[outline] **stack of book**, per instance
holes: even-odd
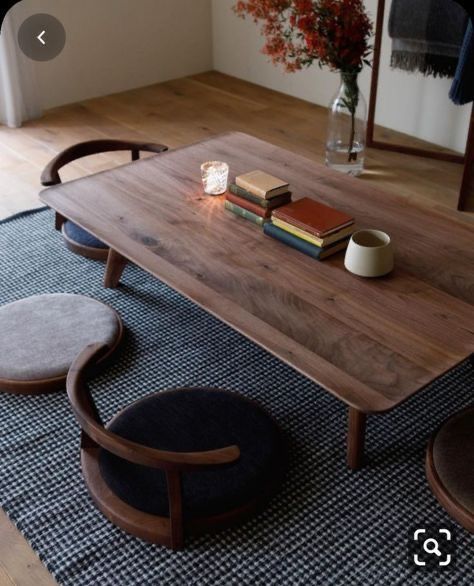
[[[236,177],[235,183],[230,185],[229,190],[226,196],[225,207],[231,212],[239,216],[251,221],[260,226],[270,221],[270,218],[273,211],[282,206],[291,202],[291,196],[288,183],[264,172],[258,170]]]
[[[345,213],[308,198],[304,198],[276,210],[272,213],[271,222],[264,226],[264,233],[277,239],[294,248],[316,259],[321,260],[345,249],[354,230],[354,219]]]

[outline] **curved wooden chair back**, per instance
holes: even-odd
[[[67,148],[56,156],[45,168],[41,176],[41,182],[43,186],[48,187],[60,184],[61,180],[59,172],[64,166],[81,158],[96,154],[100,154],[108,152],[127,151],[131,151],[131,155],[132,161],[138,160],[140,156],[140,152],[152,152],[157,154],[168,150],[167,146],[155,143],[145,143],[130,141],[126,141],[107,139],[95,140],[79,143]],[[55,217],[55,226],[56,230],[61,230],[66,218],[56,212]]]
[[[66,149],[57,155],[45,168],[41,176],[41,184],[46,187],[56,185],[62,182],[58,173],[62,167],[78,159],[96,154],[118,151],[131,151],[132,161],[138,160],[140,156],[140,152],[147,152],[160,153],[168,150],[167,146],[161,144],[136,142],[132,141],[110,140],[95,140],[79,143]]]
[[[95,344],[84,349],[71,366],[67,379],[67,392],[74,413],[82,429],[81,448],[86,450],[100,447],[129,462],[153,468],[162,469],[166,475],[169,503],[172,547],[177,548],[183,544],[183,526],[181,476],[182,472],[213,466],[225,465],[237,461],[240,456],[239,446],[233,445],[214,450],[201,452],[174,452],[155,449],[126,439],[106,429],[101,420],[86,380],[92,373],[96,364],[108,351],[107,345]]]

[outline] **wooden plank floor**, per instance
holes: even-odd
[[[43,565],[37,556],[19,532],[8,519],[4,512],[0,508],[0,586],[55,586],[56,582]]]
[[[22,129],[0,128],[0,218],[24,209],[40,205],[37,195],[40,188],[39,177],[42,169],[52,157],[65,147],[80,141],[105,137],[163,142],[171,147],[182,146],[224,131],[240,130],[294,151],[316,161],[323,162],[327,113],[324,108],[214,72],[199,75],[59,108],[47,112],[40,120],[27,123]],[[448,215],[453,214],[462,175],[462,166],[377,150],[368,150],[367,171],[360,180],[377,184],[386,189],[406,196],[408,200],[431,206]],[[0,510],[0,585],[34,586],[49,586],[55,583],[32,550]],[[68,167],[62,175],[65,181],[128,161],[125,154],[108,154],[82,160]],[[425,143],[381,128],[384,139],[420,146]],[[464,213],[463,217],[472,222],[472,214]]]
[[[60,150],[78,141],[106,137],[157,141],[176,147],[200,140],[214,134],[231,130],[240,130],[294,151],[323,163],[327,113],[324,108],[214,72],[168,82],[55,109],[48,112],[39,120],[27,123],[22,129],[0,128],[0,218],[19,210],[38,205],[39,175],[45,164]],[[387,189],[404,195],[411,200],[454,208],[461,181],[462,169],[460,165],[371,149],[367,158],[367,171],[360,180],[378,184]],[[66,180],[106,168],[127,160],[125,154],[109,154],[81,161],[67,168],[63,175]],[[382,138],[416,146],[425,146],[424,142],[381,128],[379,134]]]

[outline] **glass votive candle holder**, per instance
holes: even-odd
[[[201,172],[204,191],[206,194],[213,195],[221,195],[227,190],[229,170],[229,166],[227,163],[218,161],[209,161],[201,164]]]

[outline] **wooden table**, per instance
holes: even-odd
[[[348,464],[352,469],[361,466],[367,414],[382,413],[398,405],[471,355],[474,348],[474,234],[471,225],[441,212],[415,207],[403,198],[381,192],[364,180],[350,178],[275,146],[241,133],[230,133],[177,150],[44,190],[40,195],[43,202],[111,246],[105,277],[106,287],[117,287],[127,260],[137,264],[314,381],[348,405]],[[390,233],[396,250],[396,268],[391,275],[378,279],[360,279],[344,270],[342,252],[320,263],[270,238],[255,225],[225,211],[222,198],[203,195],[200,179],[200,163],[213,158],[229,162],[232,176],[260,168],[290,181],[295,199],[307,195],[354,215],[360,228],[373,227]]]

